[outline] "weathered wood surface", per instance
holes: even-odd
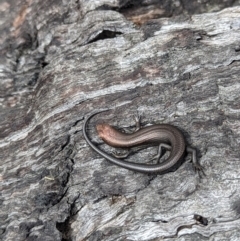
[[[2,240],[79,240],[210,240],[240,240],[240,234],[240,119],[240,7],[227,8],[219,12],[188,16],[179,16],[149,20],[144,14],[139,18],[126,16],[139,26],[135,25],[119,12],[117,1],[81,1],[78,8],[76,3],[51,2],[39,4],[28,1],[13,15],[9,15],[10,3],[4,2],[0,3],[0,11],[6,13],[5,19],[9,18],[9,27],[6,22],[1,29],[0,91],[0,158],[1,162],[0,173],[1,186],[0,233]],[[83,118],[96,110],[107,107],[114,109],[93,119],[89,127],[91,138],[100,144],[93,126],[98,118],[119,127],[134,127],[134,116],[137,112],[141,115],[143,124],[154,123],[171,123],[183,130],[188,143],[197,148],[199,161],[204,168],[206,176],[199,177],[194,171],[188,157],[178,170],[162,175],[146,175],[129,171],[110,164],[91,150],[84,141],[82,131]],[[130,157],[132,161],[143,161],[155,154],[157,148],[148,148]],[[197,214],[203,216],[208,223],[203,225],[193,217]],[[159,8],[153,9],[161,16]],[[110,152],[110,147],[100,146]]]

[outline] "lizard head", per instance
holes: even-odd
[[[98,124],[96,125],[96,129],[97,131],[99,136],[103,141],[112,146],[115,146],[115,141],[114,141],[116,138],[117,133],[118,135],[118,131],[116,130],[111,126],[107,124]]]

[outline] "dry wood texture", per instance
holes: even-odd
[[[34,240],[55,241],[138,240],[210,240],[240,240],[240,97],[240,2],[228,1],[229,7],[217,12],[228,4],[223,1],[218,4],[201,4],[197,1],[161,1],[142,1],[138,4],[134,1],[26,1],[1,1],[0,72],[0,189],[0,230],[1,240],[8,241]],[[116,126],[134,128],[134,115],[141,114],[143,126],[149,123],[171,123],[182,130],[189,144],[197,148],[199,161],[205,169],[205,176],[199,176],[193,171],[189,155],[177,171],[161,175],[148,175],[137,173],[112,165],[92,151],[83,139],[82,128],[84,118],[94,111],[103,108],[113,108],[110,112],[95,117],[89,125],[91,139],[107,151],[112,151],[97,138],[94,123],[103,121]],[[131,161],[144,162],[154,155],[156,148],[146,148],[129,157]]]

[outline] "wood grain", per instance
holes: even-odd
[[[0,3],[1,18],[0,101],[0,206],[0,236],[2,240],[55,240],[90,240],[204,240],[240,240],[240,191],[239,186],[240,158],[240,60],[240,9],[238,5],[215,12],[225,5],[211,5],[209,13],[204,13],[205,7],[194,8],[197,1],[187,7],[182,3],[178,8],[174,5],[145,5],[144,1],[138,6],[130,1],[125,5],[120,1],[68,1],[19,1],[19,5],[12,1]],[[107,151],[112,151],[97,138],[94,125],[99,122],[106,122],[117,127],[134,129],[134,115],[141,114],[143,126],[150,123],[172,123],[182,130],[189,144],[197,148],[198,158],[207,175],[199,177],[192,168],[189,155],[178,171],[160,175],[146,175],[129,171],[112,165],[97,155],[87,146],[82,134],[82,126],[85,117],[94,111],[104,108],[113,108],[107,115],[103,113],[89,125],[91,139]],[[144,162],[156,153],[156,148],[147,148],[129,157],[131,161]],[[204,217],[197,220],[195,214]]]

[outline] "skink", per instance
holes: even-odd
[[[106,110],[104,110],[91,114],[85,121],[83,127],[83,134],[86,141],[93,150],[112,163],[124,168],[134,171],[138,172],[147,173],[157,173],[159,174],[164,173],[168,170],[173,168],[183,157],[186,151],[191,152],[192,154],[192,162],[196,169],[201,169],[201,166],[198,165],[196,158],[196,151],[192,148],[186,146],[184,138],[181,132],[175,127],[171,125],[167,124],[157,124],[149,126],[142,128],[135,132],[130,134],[123,133],[118,131],[109,125],[107,124],[99,124],[96,126],[99,136],[108,144],[115,147],[132,147],[150,143],[159,145],[159,151],[161,154],[161,147],[163,147],[170,150],[171,152],[169,156],[164,162],[150,165],[148,164],[135,163],[122,160],[108,154],[100,149],[92,143],[87,134],[87,126],[91,118],[95,115]]]

